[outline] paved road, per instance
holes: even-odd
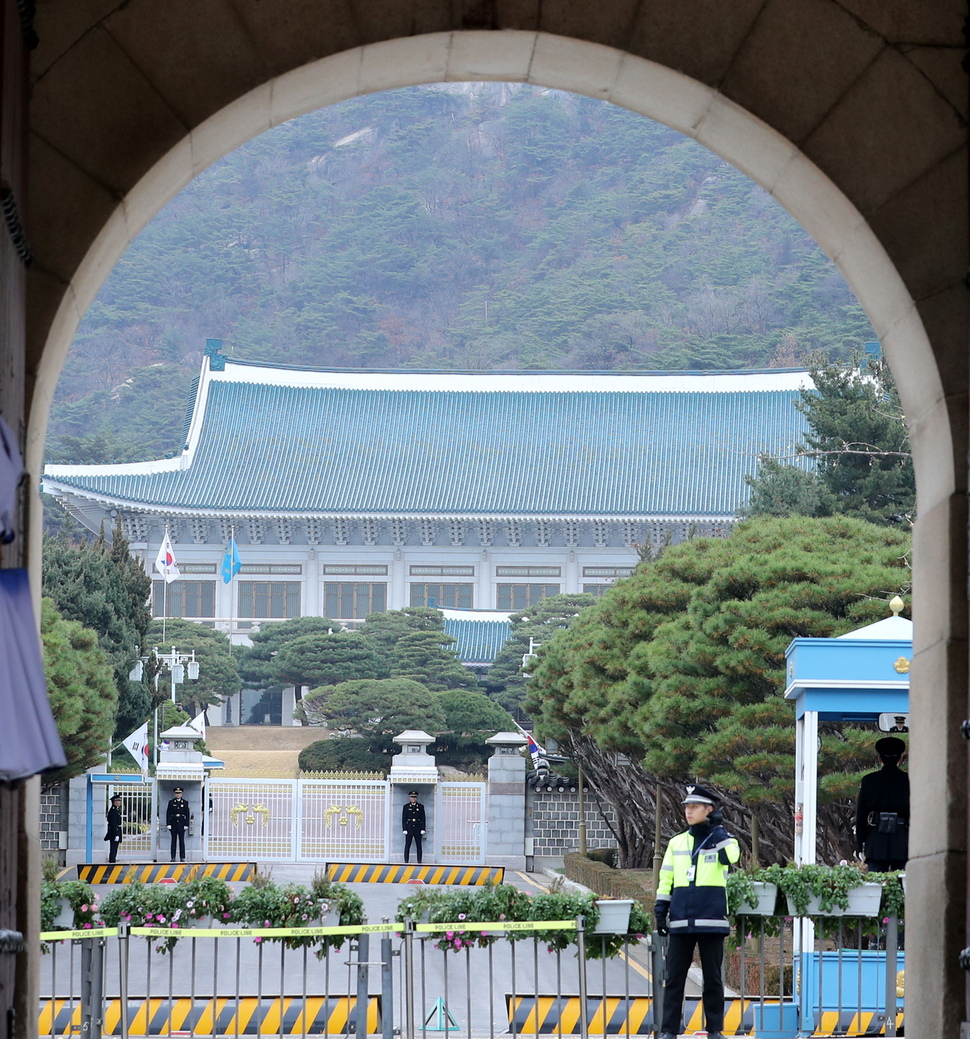
[[[249,995],[302,995],[305,985],[308,995],[357,993],[356,954],[348,943],[319,962],[312,952],[288,951],[274,943],[255,944],[251,939],[203,938],[181,940],[171,954],[159,954],[149,939],[135,938],[129,960],[129,991],[132,996],[210,996],[215,990],[220,996]],[[512,943],[500,939],[491,949],[448,954],[434,948],[433,939],[415,942],[415,1005],[422,1021],[429,1016],[428,1033],[438,1023],[434,1009],[441,998],[462,1035],[507,1031],[507,1021],[506,994],[579,994],[579,961],[572,950],[553,955],[531,938]],[[589,995],[649,995],[649,961],[645,947],[632,946],[629,957],[588,962],[587,981]],[[79,992],[80,956],[78,949],[62,944],[42,965],[42,992],[49,994],[55,977],[57,995],[65,997]],[[393,918],[399,901],[414,890],[410,885],[361,884],[351,885],[364,900],[369,923]],[[391,941],[395,1028],[402,1024],[403,996],[403,940],[396,937]],[[271,876],[276,883],[308,883],[314,874],[312,865],[274,865]],[[105,994],[116,995],[119,983],[118,941],[108,940],[105,974]],[[507,871],[506,881],[534,894],[546,888],[548,877]],[[381,961],[381,935],[371,935],[368,962]],[[381,992],[381,970],[375,965],[369,975],[369,993]]]

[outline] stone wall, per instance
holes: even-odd
[[[52,787],[42,789],[40,809],[40,845],[43,852],[57,852],[60,848],[60,833],[67,830],[67,814],[68,792],[67,784],[59,784]]]
[[[533,856],[538,859],[560,858],[567,853],[577,851],[579,846],[579,796],[577,791],[537,791],[528,786],[526,794],[526,838],[532,838]],[[598,805],[588,790],[584,798],[588,849],[616,846],[616,842]],[[607,807],[606,815],[612,822],[614,813]]]

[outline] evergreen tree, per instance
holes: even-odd
[[[523,659],[530,651],[530,638],[534,646],[542,644],[556,629],[569,627],[583,609],[596,603],[595,596],[583,593],[566,593],[544,598],[526,610],[511,615],[512,630],[509,638],[496,656],[487,673],[485,684],[489,692],[509,711],[522,705],[528,680],[523,670]]]
[[[48,696],[67,762],[64,768],[45,776],[45,782],[59,782],[84,773],[88,768],[101,762],[110,745],[115,727],[118,693],[108,655],[100,646],[97,633],[76,621],[65,620],[57,611],[51,599],[45,597],[42,602],[41,637]]]
[[[724,539],[700,539],[670,547],[658,561],[642,564],[631,578],[620,582],[567,630],[557,632],[542,647],[529,689],[527,706],[541,732],[568,742],[581,760],[588,740],[601,752],[625,754],[642,763],[645,775],[665,782],[698,780],[712,782],[739,814],[757,810],[767,851],[790,857],[794,774],[794,720],[792,706],[785,698],[784,651],[793,637],[834,637],[887,615],[887,600],[909,587],[909,533],[845,517],[799,518],[748,520]],[[844,726],[823,726],[820,766],[822,799],[821,839],[828,855],[850,855],[851,811],[847,800],[857,792],[860,770],[870,767],[872,734]],[[628,795],[599,767],[595,781],[620,812]]]
[[[361,633],[336,631],[332,634],[311,634],[302,636],[286,643],[275,658],[275,677],[278,684],[317,687],[334,685],[356,679],[382,679],[389,676],[388,664]]]
[[[425,730],[432,734],[443,730],[447,724],[445,712],[436,695],[420,683],[403,677],[377,680],[354,680],[312,690],[304,699],[303,708],[311,723],[327,725],[330,729],[349,730],[364,740],[372,753],[389,753],[394,747],[392,737],[408,730]]]
[[[238,671],[245,687],[255,689],[267,689],[279,683],[275,658],[282,649],[297,638],[308,635],[325,635],[340,630],[339,624],[327,618],[303,616],[279,622],[262,622],[258,631],[250,633],[251,646],[239,650],[236,658]]]
[[[777,515],[849,515],[882,525],[911,525],[915,509],[915,479],[908,434],[898,394],[887,364],[883,360],[855,361],[849,364],[831,364],[816,356],[810,367],[814,388],[803,390],[797,407],[805,414],[809,428],[797,453],[815,461],[813,470],[769,458],[762,460],[757,476],[745,478],[753,490],[749,503],[738,512],[742,516]]]
[[[144,640],[150,618],[147,606],[149,580],[136,561],[129,557],[126,540],[120,532],[116,533],[117,545],[107,550],[103,528],[101,534],[93,543],[44,538],[43,594],[50,598],[61,615],[94,630],[112,665],[117,691],[117,713],[114,730],[116,738],[125,738],[146,719],[151,707],[151,694],[143,682],[133,682],[128,677],[144,651]]]
[[[436,761],[443,764],[457,765],[474,763],[478,767],[484,765],[489,750],[485,741],[499,732],[514,731],[514,723],[510,714],[484,694],[463,689],[453,689],[437,693],[437,704],[443,710],[445,719],[443,731],[437,735],[435,746]]]
[[[368,615],[362,633],[388,663],[391,676],[410,678],[433,690],[462,689],[475,690],[479,687],[477,678],[448,647],[456,641],[444,632],[444,615],[437,608],[411,607],[402,610]]]

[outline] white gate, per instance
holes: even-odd
[[[120,851],[123,857],[149,860],[152,849],[152,821],[154,817],[153,802],[155,790],[155,783],[146,783],[141,785],[131,784],[107,785],[103,787],[95,786],[95,840],[98,835],[98,820],[101,810],[98,801],[100,797],[98,791],[103,790],[105,799],[105,813],[113,795],[118,795],[123,799],[120,808],[122,819],[122,831],[123,835]]]
[[[205,839],[205,857],[210,860],[243,860],[248,859],[294,861],[297,844],[297,784],[295,780],[213,778],[207,783],[210,807]]]
[[[380,780],[299,780],[301,823],[297,858],[302,861],[317,861],[334,860],[356,862],[387,862],[390,810],[390,784]]]
[[[210,860],[246,860],[323,862],[329,860],[388,862],[391,785],[381,780],[283,780],[210,777],[208,784],[210,807],[205,836],[205,857]]]
[[[436,855],[437,861],[474,864],[485,864],[485,821],[486,784],[469,782],[446,782],[437,784],[435,817]]]

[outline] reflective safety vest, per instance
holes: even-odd
[[[668,844],[661,867],[657,903],[669,902],[668,926],[671,932],[729,933],[730,927],[727,917],[726,882],[729,865],[739,861],[740,849],[736,839],[726,835],[722,828],[719,840],[712,837],[695,839],[689,830],[674,836]]]

